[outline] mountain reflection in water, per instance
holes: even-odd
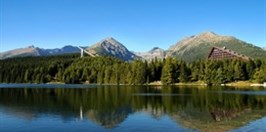
[[[266,96],[262,94],[243,94],[243,91],[237,92],[237,90],[229,89],[236,92],[223,92],[225,88],[215,88],[165,87],[161,88],[149,86],[96,86],[93,88],[0,88],[0,113],[4,113],[22,119],[29,120],[33,120],[46,115],[58,117],[65,122],[72,121],[77,119],[82,120],[88,120],[97,124],[107,129],[113,129],[123,123],[130,115],[134,115],[136,113],[145,113],[156,119],[160,119],[167,116],[173,121],[185,128],[191,128],[191,130],[200,130],[205,131],[212,125],[218,125],[225,128],[220,129],[221,131],[231,129],[245,125],[250,121],[264,117],[266,114]],[[262,89],[256,90],[252,90],[248,93],[259,92],[266,92]]]

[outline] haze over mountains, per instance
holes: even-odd
[[[203,33],[185,38],[179,41],[175,44],[171,46],[168,50],[164,50],[158,47],[153,47],[150,51],[146,52],[133,52],[127,49],[123,44],[111,37],[104,39],[97,43],[89,47],[83,47],[89,52],[98,56],[112,56],[127,61],[138,59],[150,60],[154,58],[162,59],[166,57],[175,57],[181,59],[185,61],[193,61],[199,59],[205,59],[213,46],[226,47],[241,54],[248,56],[252,58],[266,58],[266,51],[262,48],[248,43],[231,36],[224,36],[218,35],[212,32],[205,32]],[[60,48],[52,49],[44,49],[32,46],[12,50],[0,53],[0,59],[12,58],[12,57],[35,56],[41,56],[56,55],[70,53],[76,53],[80,52],[79,48],[75,46],[68,45],[59,49]]]

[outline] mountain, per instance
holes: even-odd
[[[82,47],[87,50],[91,53],[100,56],[111,56],[127,61],[135,59],[139,59],[150,60],[157,57],[159,59],[167,57],[175,57],[185,61],[192,61],[200,59],[206,59],[209,53],[213,46],[220,47],[226,47],[226,48],[236,52],[247,56],[253,58],[266,58],[266,51],[264,47],[264,49],[243,41],[231,36],[222,36],[212,32],[206,32],[185,38],[173,45],[166,51],[157,47],[155,47],[151,50],[147,52],[132,52],[128,50],[125,46],[113,38],[109,37],[89,47]],[[77,53],[81,50],[77,47],[69,45],[61,48],[51,49],[45,49],[32,46],[21,48],[16,49],[0,53],[0,59],[15,57],[32,56],[43,56],[56,55],[70,53]]]
[[[198,35],[191,36],[184,39],[178,42],[174,45],[170,47],[166,56],[176,57],[183,60],[188,61],[193,61],[199,59],[206,59],[210,51],[213,46],[222,47],[226,47],[226,48],[234,51],[252,58],[259,58],[266,57],[266,51],[265,51],[261,48],[248,43],[231,36],[221,36],[216,34],[212,32],[205,32]]]
[[[91,53],[100,56],[111,56],[127,61],[132,60],[138,58],[140,58],[133,53],[128,50],[125,46],[113,38],[107,38],[95,44],[90,47],[82,47]],[[20,48],[4,52],[0,53],[0,59],[10,58],[15,57],[36,56],[42,56],[57,55],[69,53],[76,53],[80,52],[80,49],[77,47],[68,45],[61,48],[51,49],[45,49],[32,46],[29,46],[24,48]]]
[[[16,57],[21,56],[19,57],[30,56],[38,56],[38,53],[37,49],[33,46],[27,46],[29,47],[21,48],[20,48],[4,52],[0,53],[0,59],[10,58],[12,57]]]
[[[134,52],[136,55],[141,57],[145,60],[148,60],[149,61],[155,58],[161,59],[165,58],[166,52],[162,49],[158,47],[154,47],[154,48],[147,52]]]
[[[135,55],[135,54],[131,52],[122,44],[113,38],[109,37],[95,44],[90,47],[89,46],[86,50],[91,53],[100,56],[111,56],[127,61],[135,59],[140,57]]]
[[[80,52],[79,48],[78,47],[70,46],[70,45],[62,47],[63,48],[49,49],[45,49],[36,47],[32,45],[24,48],[20,48],[4,52],[0,53],[0,59],[3,59],[15,57],[35,56],[42,56],[57,55],[69,53],[75,53]]]
[[[65,46],[61,48],[49,49],[43,49],[37,48],[41,56],[54,55],[66,54],[71,53],[76,53],[80,52],[80,49],[77,47],[69,45]]]

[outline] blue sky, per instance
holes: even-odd
[[[27,47],[25,46],[33,45],[44,48],[57,48],[66,45],[85,46],[89,46],[107,37],[113,37],[125,45],[129,50],[138,51],[147,51],[156,46],[166,49],[171,45],[175,44],[179,40],[185,37],[207,31],[212,31],[218,34],[234,36],[245,41],[261,47],[266,47],[265,36],[266,3],[265,0],[0,0],[0,9],[1,13],[0,28],[0,52],[16,48]]]

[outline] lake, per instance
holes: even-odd
[[[165,131],[169,132],[174,131],[260,131],[266,131],[266,89],[262,87],[248,87],[239,89],[232,87],[194,87],[188,86],[184,87],[172,86],[112,86],[86,85],[63,85],[41,84],[0,84],[0,131],[23,131],[27,132],[32,131],[101,131],[125,132],[145,131]]]

